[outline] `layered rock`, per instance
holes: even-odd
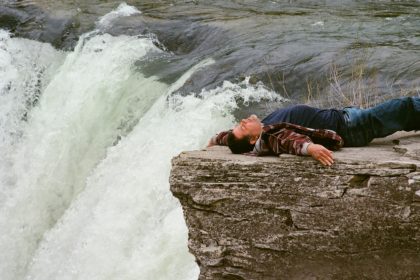
[[[387,140],[362,148],[347,148],[335,153],[336,163],[331,167],[324,167],[310,158],[287,155],[276,157],[254,157],[230,154],[226,147],[216,147],[201,151],[184,152],[174,159],[171,177],[171,191],[181,202],[189,231],[189,249],[195,256],[201,271],[199,279],[420,279],[420,135],[393,140]]]

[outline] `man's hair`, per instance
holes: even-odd
[[[242,137],[244,138],[238,139],[236,138],[232,131],[230,131],[227,136],[227,143],[232,153],[236,154],[240,154],[252,151],[254,147],[254,145],[250,143],[250,137],[248,136]]]

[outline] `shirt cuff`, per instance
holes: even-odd
[[[218,145],[217,140],[217,135],[218,137],[217,133],[215,136],[211,137],[210,142],[212,145]]]
[[[301,152],[303,156],[304,155],[308,155],[308,146],[313,143],[306,142],[304,143],[303,143]]]
[[[261,152],[261,138],[259,138],[256,142],[254,146],[253,152],[258,154],[259,153]]]

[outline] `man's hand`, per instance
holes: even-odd
[[[333,152],[324,147],[324,146],[316,144],[309,144],[308,149],[307,147],[308,154],[326,166],[330,166],[334,163],[333,156]]]

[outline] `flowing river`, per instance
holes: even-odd
[[[180,205],[169,190],[170,159],[183,151],[202,148],[217,131],[231,127],[236,119],[252,111],[262,115],[277,107],[299,102],[342,105],[386,99],[393,95],[419,95],[420,72],[420,1],[278,1],[132,1],[127,4],[114,1],[88,1],[70,4],[65,1],[3,1],[0,12],[0,279],[177,279],[197,279],[199,270],[187,247],[188,234]]]

